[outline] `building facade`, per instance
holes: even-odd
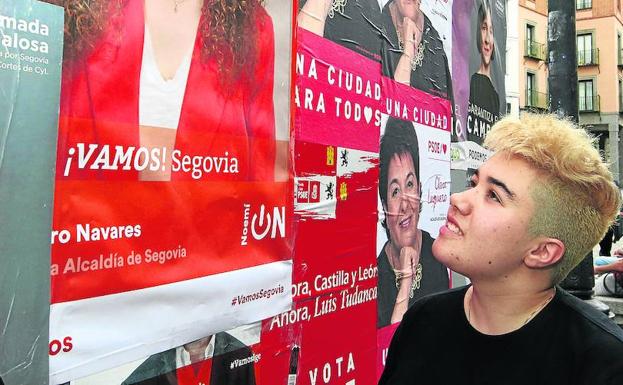
[[[505,78],[506,100],[507,106],[506,113],[518,118],[519,113],[521,89],[519,85],[519,76],[520,72],[518,68],[520,55],[519,46],[520,37],[519,32],[518,4],[520,0],[506,0],[506,23],[507,27],[506,50],[506,73]]]
[[[576,40],[578,75],[578,101],[580,125],[594,135],[598,140],[597,144],[609,163],[616,180],[620,180],[623,167],[620,134],[623,129],[623,23],[622,0],[574,0],[576,4]],[[548,109],[547,60],[547,39],[548,7],[547,0],[519,0],[519,46],[520,50],[519,67],[520,111],[539,111]]]

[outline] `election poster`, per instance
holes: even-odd
[[[298,26],[327,40],[350,50],[343,52],[346,56],[353,59],[360,56],[380,63],[381,32],[382,28],[380,6],[377,0],[299,0]]]
[[[176,384],[204,384],[245,385],[258,383],[258,366],[262,360],[262,353],[257,350],[260,342],[261,323],[258,322],[209,335],[173,348],[153,354],[147,357],[127,363],[106,371],[72,381],[71,385],[114,384],[147,384],[151,383]]]
[[[288,148],[289,129],[292,8],[265,4],[258,0],[242,2],[163,3],[138,1],[93,1],[66,1],[65,40],[53,217],[51,234],[50,383],[58,384],[125,366],[114,380],[100,379],[99,383],[128,383],[143,380],[148,373],[175,375],[181,384],[194,370],[180,369],[196,362],[195,352],[202,350],[203,358],[214,357],[201,373],[200,382],[222,383],[222,376],[236,376],[253,368],[253,346],[260,342],[225,332],[281,313],[291,308],[293,222],[291,157]]]
[[[450,146],[451,124],[450,102],[445,100],[441,104],[430,95],[388,79],[388,85],[383,89],[397,91],[386,96],[387,109],[382,118],[379,155],[378,216],[376,247],[378,279],[377,316],[378,337],[377,376],[381,374],[391,338],[403,315],[418,298],[448,289],[450,284],[448,269],[432,256],[432,244],[445,220],[449,205],[450,189]]]
[[[431,246],[444,222],[457,173],[461,185],[488,156],[480,141],[504,110],[504,2],[500,0],[257,0],[152,2],[140,0],[48,0],[62,8],[29,1],[0,4],[2,30],[0,124],[0,196],[7,215],[2,218],[0,319],[6,326],[0,337],[0,376],[5,384],[40,383],[82,385],[136,384],[223,385],[351,385],[375,383],[382,372],[389,344],[403,313],[418,299],[452,285],[448,269],[433,258]]]
[[[375,1],[315,2],[308,0],[300,10],[295,95],[297,110],[295,125],[295,213],[297,220],[294,274],[296,319],[302,319],[299,375],[305,384],[328,383],[371,383],[383,369],[383,358],[396,325],[389,321],[397,297],[386,288],[388,257],[376,257],[388,245],[392,244],[383,225],[387,216],[395,241],[414,238],[413,233],[426,234],[428,249],[445,218],[449,196],[450,138],[452,127],[451,34],[452,2]],[[397,130],[408,133],[398,137],[399,154],[408,154],[411,164],[408,174],[410,191],[399,194],[406,202],[417,201],[418,212],[410,204],[409,214],[399,218],[380,203],[387,190],[387,163],[383,151],[383,136],[389,139]],[[448,269],[435,263],[429,250],[425,261],[426,277],[417,292],[429,293],[449,288]],[[354,169],[346,185],[339,180],[343,163]],[[348,288],[362,303],[352,307],[344,307]],[[329,346],[316,342],[322,338],[343,341],[350,351],[342,351],[340,342]],[[339,367],[351,360],[354,368]],[[404,149],[405,144],[413,137],[409,151]],[[347,325],[357,324],[356,331]],[[414,250],[413,242],[405,242]],[[370,55],[371,47],[377,55]]]
[[[453,129],[453,111],[454,97],[451,66],[452,60],[452,1],[411,1],[389,0],[383,5],[384,37],[382,51],[382,86],[384,103],[380,125],[379,174],[377,204],[378,221],[376,234],[377,278],[377,344],[376,373],[380,378],[392,336],[404,314],[418,298],[450,288],[449,270],[432,256],[432,244],[445,220],[450,197],[450,142]]]
[[[481,144],[486,134],[491,128],[506,112],[505,84],[506,36],[506,2],[499,0],[475,0],[455,3],[454,15],[470,15],[469,19],[465,17],[454,25],[454,36],[455,58],[459,59],[454,61],[455,85],[457,92],[456,109],[457,113],[456,132],[459,139],[466,140]]]
[[[30,384],[46,384],[48,376],[48,330],[50,247],[50,234],[54,180],[54,167],[58,120],[63,36],[63,10],[59,7],[31,0],[0,1],[0,213],[0,358],[0,380],[7,385]]]
[[[376,215],[376,196],[378,176],[378,146],[382,101],[380,62],[355,48],[332,40],[299,27],[296,63],[295,114],[295,190],[294,201],[297,229],[295,243],[293,287],[294,309],[269,323],[274,329],[290,327],[290,333],[295,333],[300,355],[298,362],[298,384],[365,383],[375,378],[376,332],[374,321],[376,309],[376,267],[374,254]]]
[[[378,138],[380,123],[382,95],[380,56],[381,38],[381,8],[376,0],[325,2],[307,0],[299,12],[298,48],[296,68],[297,80],[295,94],[296,111],[295,130],[295,213],[297,220],[297,237],[295,241],[295,265],[294,284],[296,321],[301,324],[298,384],[364,383],[375,377],[374,361],[376,356],[375,337],[376,268],[374,260],[374,231],[376,220],[376,187],[378,176]],[[325,19],[324,28],[319,29],[315,15]],[[324,8],[313,8],[323,2]]]
[[[382,10],[382,27],[383,35],[382,54],[383,72],[384,76],[397,82],[425,92],[434,96],[448,100],[453,100],[452,83],[450,66],[451,60],[451,51],[452,2],[444,1],[412,1],[390,0],[385,1]]]

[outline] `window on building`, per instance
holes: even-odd
[[[578,85],[579,105],[579,111],[594,111],[595,107],[594,93],[593,86],[593,80],[581,80]]]
[[[527,23],[525,27],[525,44],[524,57],[527,57],[539,60],[545,60],[545,48],[544,44],[537,42],[536,26],[533,24],[529,24]]]
[[[576,8],[577,10],[588,9],[592,8],[592,0],[576,0]]]
[[[535,27],[532,25],[527,24],[526,27],[526,44],[528,55],[529,56],[536,56],[536,52],[532,52],[536,49],[534,47]]]
[[[529,73],[528,71],[526,79],[526,103],[525,103],[527,107],[532,107],[536,106],[537,102],[536,97],[536,77],[534,73]]]
[[[526,40],[530,43],[532,43],[534,40],[535,32],[535,28],[533,25],[527,24],[526,27]]]
[[[619,99],[618,97],[619,103],[619,112],[623,112],[623,80],[619,79],[618,81]]]
[[[588,33],[586,34],[581,34],[577,36],[577,55],[578,65],[586,65],[594,63],[592,44],[592,34]]]

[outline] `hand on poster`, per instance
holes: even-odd
[[[410,80],[412,68],[411,63],[413,61],[416,54],[416,47],[418,47],[422,38],[421,30],[411,18],[405,16],[402,21],[403,51],[402,55],[399,61],[394,74],[394,80],[403,84],[410,85]]]
[[[399,322],[408,308],[409,300],[412,296],[413,286],[415,279],[416,281],[417,268],[420,256],[418,251],[410,245],[402,248],[400,252],[399,263],[395,271],[396,277],[396,285],[399,288],[391,318],[391,323]]]

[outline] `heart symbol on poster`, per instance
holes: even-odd
[[[447,150],[447,144],[445,143],[443,143],[442,146],[443,153],[445,154]]]
[[[367,124],[368,122],[369,124],[372,117],[372,108],[368,106],[367,105],[364,109],[364,116],[366,120]]]

